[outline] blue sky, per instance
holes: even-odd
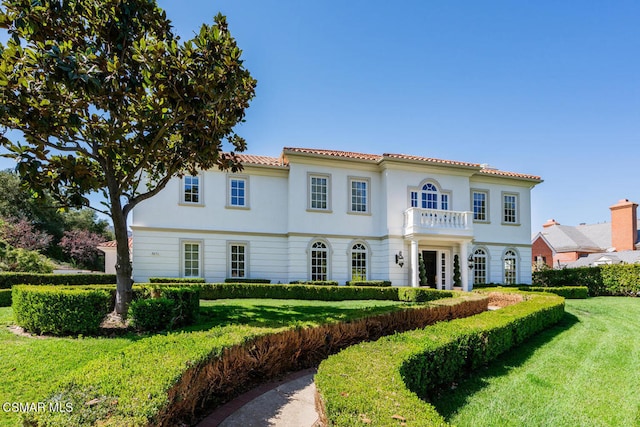
[[[545,181],[532,190],[532,231],[536,232],[549,217],[567,225],[610,221],[609,207],[623,197],[640,203],[640,1],[443,1],[408,0],[397,2],[371,0],[325,1],[259,0],[190,1],[160,0],[159,5],[166,10],[182,40],[191,38],[203,22],[211,23],[218,10],[227,16],[231,31],[242,50],[246,66],[258,81],[256,95],[238,132],[248,140],[249,153],[277,156],[283,146],[311,147],[375,153],[393,152],[481,163],[505,170],[540,175]]]

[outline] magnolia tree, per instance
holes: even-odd
[[[244,119],[245,111],[254,95],[256,82],[244,67],[240,50],[228,30],[226,18],[219,14],[212,25],[204,25],[191,41],[181,42],[174,34],[165,13],[151,0],[3,0],[0,12],[0,27],[8,33],[8,42],[0,47],[0,142],[18,163],[17,170],[34,192],[48,192],[66,206],[91,206],[87,195],[100,190],[106,199],[104,210],[112,219],[117,243],[117,285],[116,312],[126,316],[132,285],[126,220],[133,207],[161,191],[172,177],[214,167],[236,171],[242,168],[235,153],[245,150],[247,144],[232,128]]]

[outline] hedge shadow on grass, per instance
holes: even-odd
[[[475,394],[487,387],[490,383],[489,379],[506,376],[514,369],[521,366],[542,346],[548,343],[558,335],[570,329],[580,321],[575,315],[566,312],[560,322],[536,334],[497,358],[484,369],[475,371],[457,381],[455,389],[451,389],[451,387],[441,388],[431,394],[428,402],[436,408],[437,412],[443,416],[448,423],[452,417],[461,408],[468,404]]]

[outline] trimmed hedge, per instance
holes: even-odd
[[[415,302],[423,302],[452,297],[457,294],[451,291],[442,291],[426,288],[392,287],[321,286],[307,285],[222,283],[208,283],[206,284],[196,284],[192,286],[200,290],[200,298],[205,300],[255,298],[280,299],[318,300],[329,301],[358,300],[385,300]],[[133,290],[148,287],[144,284],[136,284]]]
[[[260,279],[238,278],[226,278],[224,283],[253,283],[268,284],[272,283],[270,279]]]
[[[482,313],[469,318],[443,322],[422,329],[386,337],[374,342],[363,343],[346,349],[322,362],[315,377],[317,392],[316,401],[321,413],[323,425],[358,426],[366,424],[375,425],[399,425],[403,423],[416,426],[446,425],[446,421],[433,406],[417,396],[425,398],[437,387],[449,383],[468,371],[478,368],[532,335],[559,321],[564,315],[564,300],[559,296],[527,293],[523,302],[494,311]]]
[[[35,286],[17,285],[12,288],[12,304],[14,317],[18,325],[31,332],[58,335],[64,335],[91,334],[97,332],[102,321],[112,305],[113,298],[112,293],[104,289],[81,289],[77,287],[47,286]]]
[[[538,292],[547,292],[556,294],[567,299],[587,299],[589,296],[589,291],[587,287],[583,286],[576,286],[554,287],[545,287],[525,286],[518,289],[523,291]]]
[[[325,286],[339,286],[339,285],[338,281],[293,281],[289,284],[296,285],[306,285]]]
[[[133,287],[134,299],[132,306],[134,303],[138,306],[133,313],[129,313],[132,323],[137,329],[146,330],[171,329],[178,326],[183,326],[193,324],[197,319],[199,313],[200,287],[196,284],[189,286],[177,286],[174,284],[144,284],[139,286],[137,285]],[[164,308],[163,303],[154,304],[154,303],[137,304],[141,301],[155,300],[153,299],[167,299],[172,301],[170,315],[168,319],[157,320],[157,325],[146,318],[151,317],[156,310],[160,316]],[[137,318],[136,320],[136,313],[140,313]],[[153,325],[149,327],[144,325]]]
[[[12,290],[10,289],[0,289],[0,307],[7,307],[11,306],[11,296]]]
[[[81,285],[83,286],[95,284],[116,284],[116,274],[49,274],[27,273],[20,273],[0,272],[0,289],[9,289],[15,285],[55,285],[72,286]]]
[[[174,311],[176,307],[175,301],[167,298],[149,298],[147,299],[140,299],[133,301],[130,305],[128,314],[132,326],[138,330],[145,331],[151,331],[167,329],[171,325]]]
[[[205,278],[178,278],[158,277],[149,277],[149,283],[181,283],[188,284],[201,283],[205,283]]]
[[[567,268],[559,270],[548,270],[538,271],[533,273],[533,285],[544,287],[583,286],[588,287],[590,296],[640,296],[640,264],[614,264],[591,267],[571,268]]]
[[[392,286],[392,282],[391,281],[383,280],[370,280],[366,281],[348,281],[346,282],[346,286],[366,286],[381,287]]]

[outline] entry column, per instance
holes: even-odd
[[[460,268],[462,285],[463,291],[467,292],[471,291],[469,280],[468,255],[468,242],[464,241],[465,242],[460,243]]]
[[[415,287],[419,286],[418,274],[419,270],[418,252],[418,242],[414,240],[411,240],[410,261],[411,274],[410,281],[410,286]]]

